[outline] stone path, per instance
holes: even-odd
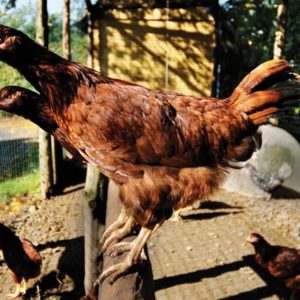
[[[149,244],[149,249],[154,275],[157,300],[181,300],[186,299],[191,300],[236,299],[279,299],[277,287],[268,287],[262,276],[263,276],[253,263],[251,256],[253,252],[252,246],[245,244],[245,240],[250,231],[255,231],[262,234],[272,243],[294,246],[300,246],[300,200],[274,200],[252,199],[232,193],[222,191],[217,194],[206,204],[202,205],[202,208],[184,213],[183,220],[175,223],[170,221],[166,222],[153,236]]]

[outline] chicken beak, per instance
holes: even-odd
[[[249,234],[246,239],[244,243],[244,245],[246,245],[252,242],[251,234]]]

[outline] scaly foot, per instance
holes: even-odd
[[[112,243],[117,242],[121,240],[125,237],[132,232],[132,229],[135,224],[135,222],[133,218],[131,217],[130,216],[124,225],[124,226],[111,233],[109,237],[107,237],[101,249],[101,253],[105,253],[109,247]]]
[[[120,214],[115,222],[114,222],[107,228],[103,234],[98,246],[101,248],[102,248],[102,246],[105,242],[106,240],[114,231],[119,229],[123,227],[126,223],[130,216],[127,215],[124,207],[123,207]]]
[[[133,246],[133,243],[134,241],[130,242],[120,242],[115,244],[110,247],[106,253],[107,255],[111,257],[115,257],[120,255],[123,254],[123,253],[131,250]]]
[[[128,252],[124,261],[120,263],[114,265],[105,270],[96,281],[96,284],[100,284],[107,278],[111,275],[110,282],[111,284],[115,282],[118,278],[130,270],[130,268],[138,262],[141,253],[143,248],[151,234],[154,230],[142,227],[138,235],[135,240],[129,243],[123,242],[125,243],[118,243],[125,247]]]

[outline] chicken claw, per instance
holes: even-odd
[[[127,221],[130,217],[126,214],[125,208],[123,207],[116,221],[111,224],[105,231],[103,234],[98,246],[102,248],[101,244],[102,245],[103,245],[108,237],[116,230],[120,229],[121,228],[125,225]]]
[[[130,251],[130,250],[132,247],[133,242],[119,242],[109,248],[106,254],[111,257],[115,257],[120,255],[124,253],[125,252]]]
[[[108,248],[113,242],[122,240],[125,237],[130,233],[132,232],[132,229],[135,223],[134,219],[131,217],[130,216],[124,225],[124,226],[111,233],[109,237],[106,238],[103,245],[102,244],[101,252],[104,253],[106,252]]]
[[[138,262],[141,253],[145,244],[153,231],[152,229],[147,229],[149,228],[142,227],[138,235],[135,239],[135,240],[129,243],[131,247],[127,247],[128,253],[124,261],[120,263],[114,265],[103,271],[99,278],[97,279],[95,284],[99,284],[103,282],[107,277],[111,276],[110,280],[110,284],[113,284],[118,278],[124,274],[134,265]]]

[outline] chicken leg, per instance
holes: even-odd
[[[138,235],[135,240],[131,242],[126,244],[125,250],[129,251],[126,256],[124,261],[120,263],[114,265],[103,271],[99,278],[97,279],[96,284],[102,283],[107,277],[111,276],[110,281],[111,284],[115,282],[117,278],[118,278],[129,270],[133,265],[137,263],[140,257],[141,251],[142,253],[143,248],[151,234],[155,229],[151,229],[142,227]],[[125,245],[124,241],[123,243],[120,243],[121,247]],[[114,245],[117,246],[118,244]]]

